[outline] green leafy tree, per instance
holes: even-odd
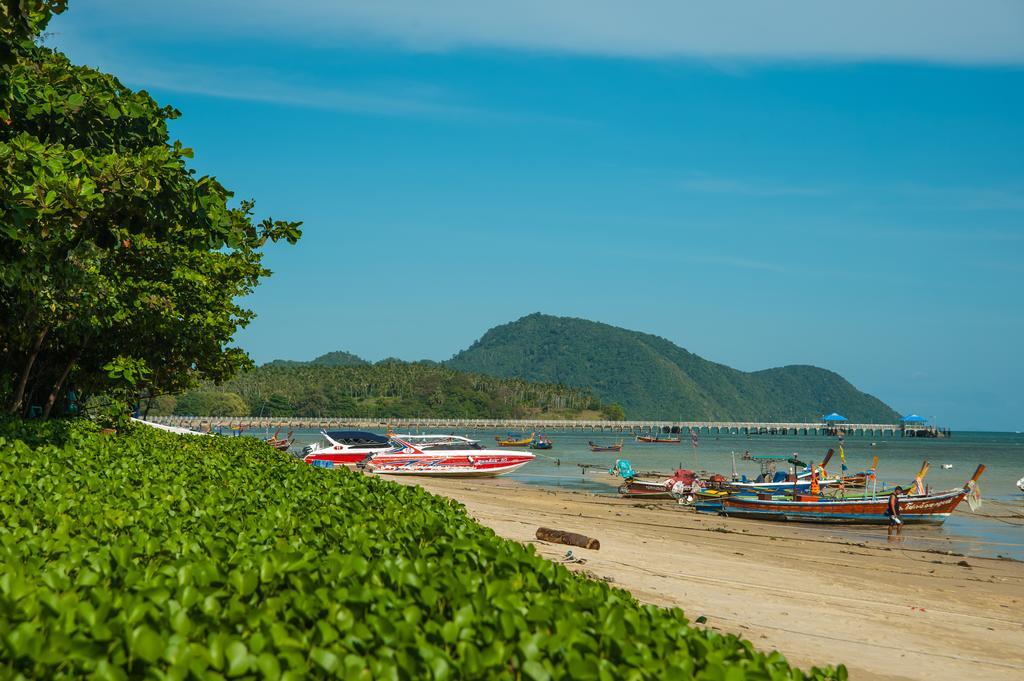
[[[612,403],[603,407],[602,412],[603,419],[614,421],[620,421],[625,420],[625,412],[621,405],[617,403]]]
[[[126,388],[126,374],[112,369],[132,362],[139,370],[128,373],[130,390],[155,395],[180,391],[203,379],[218,382],[251,365],[246,353],[230,345],[235,331],[252,320],[252,312],[235,303],[271,273],[261,263],[265,244],[282,240],[294,244],[301,235],[298,222],[253,219],[254,202],[238,200],[212,176],[198,176],[187,164],[193,152],[168,136],[167,122],[181,115],[175,109],[157,104],[146,92],[129,90],[111,75],[71,64],[63,54],[17,37],[45,25],[46,9],[63,9],[63,3],[23,2],[21,30],[0,32],[10,58],[0,66],[4,86],[0,96],[0,315],[21,322],[0,327],[0,395],[10,413],[25,412],[30,404],[42,404],[47,415],[71,380],[85,395]]]
[[[185,415],[230,416],[245,416],[249,414],[249,406],[241,396],[233,392],[209,390],[189,392],[177,400],[174,409],[174,414]]]

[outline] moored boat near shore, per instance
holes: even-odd
[[[344,466],[352,468],[366,460],[370,456],[395,449],[389,437],[365,431],[324,431],[320,432],[324,441],[318,445],[307,445],[303,451],[303,460],[310,464],[329,467]]]
[[[818,523],[879,524],[887,524],[891,521],[886,513],[887,498],[883,496],[869,499],[830,499],[818,497],[804,497],[798,495],[792,500],[779,500],[767,498],[732,497],[722,500],[720,515],[731,517]],[[900,517],[907,523],[926,523],[941,524],[975,487],[977,481],[984,470],[984,465],[979,465],[973,477],[960,489],[925,495],[900,495],[899,500]]]
[[[535,455],[529,452],[492,450],[486,449],[477,441],[454,435],[441,436],[435,435],[395,435],[390,439],[397,446],[394,450],[374,455],[366,464],[366,470],[375,474],[388,475],[443,477],[493,477],[515,471],[535,459]]]
[[[696,480],[696,475],[692,470],[678,469],[670,476],[661,480],[643,480],[633,477],[625,480],[618,490],[622,498],[672,499],[691,491]]]

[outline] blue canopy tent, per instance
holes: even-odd
[[[926,418],[915,414],[911,414],[901,418],[900,420],[905,423],[925,423],[929,420]]]
[[[849,420],[847,418],[835,412],[822,417],[822,421],[829,423],[840,422],[845,422]]]

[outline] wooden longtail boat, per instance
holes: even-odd
[[[720,516],[785,521],[820,523],[871,524],[887,524],[891,521],[886,514],[887,496],[870,499],[826,499],[799,495],[793,500],[781,500],[741,497],[731,497],[723,500]],[[905,523],[926,523],[941,524],[974,488],[986,466],[979,465],[973,477],[960,489],[925,495],[900,495],[899,500],[900,516]]]
[[[534,439],[536,433],[531,433],[529,436],[521,438],[511,435],[502,440],[499,435],[494,437],[499,447],[528,447]]]
[[[621,440],[613,445],[600,445],[591,441],[587,442],[592,452],[621,452],[623,445],[623,441]]]
[[[677,484],[682,484],[682,488],[676,493],[685,493],[691,489],[696,477],[693,470],[677,469],[672,476],[659,481],[649,480],[641,480],[634,477],[625,480],[623,484],[617,490],[623,498],[674,499],[673,491]]]
[[[636,436],[636,441],[640,443],[656,443],[679,444],[681,443],[681,438],[662,438],[658,436]]]

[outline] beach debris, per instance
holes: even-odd
[[[582,564],[586,562],[586,559],[577,557],[573,554],[572,549],[568,550],[562,560],[567,563]]]
[[[956,565],[969,568],[972,567],[966,560],[962,560],[958,562],[957,561]]]
[[[698,617],[694,620],[694,622],[699,624],[703,624],[707,622],[707,617],[702,615]]]
[[[570,545],[595,550],[600,549],[600,542],[596,539],[584,535],[551,528],[539,527],[536,532],[536,538],[540,540]]]

